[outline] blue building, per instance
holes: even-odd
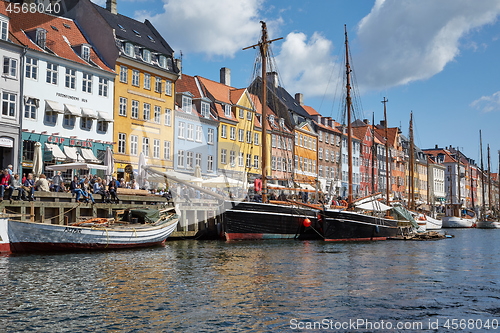
[[[200,93],[199,84],[196,77],[183,74],[177,81],[175,101],[174,157],[174,170],[180,172],[195,175],[196,166],[200,167],[201,174],[204,178],[217,176],[218,165],[217,164],[218,127],[219,123],[211,114],[210,107],[211,100]]]

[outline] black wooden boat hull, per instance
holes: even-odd
[[[284,239],[288,238],[309,239],[322,239],[322,223],[318,219],[319,210],[281,205],[246,202],[228,202],[225,202],[225,211],[223,215],[223,229],[226,240],[263,239]],[[311,227],[304,227],[304,221],[307,217],[311,222]]]
[[[399,229],[395,220],[389,220],[352,212],[339,211],[335,211],[325,211],[324,216],[324,237],[325,241],[362,241],[385,240],[389,237],[394,237],[398,235]]]

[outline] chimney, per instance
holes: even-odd
[[[436,149],[438,149],[438,145],[436,143],[435,148]]]
[[[174,59],[175,65],[178,69],[179,70],[179,74],[182,75],[182,62],[181,58],[176,58],[178,59]]]
[[[271,83],[276,89],[278,86],[278,76],[277,72],[267,72],[267,76]]]
[[[299,105],[303,106],[304,105],[303,100],[303,94],[301,93],[296,93],[295,95],[295,99],[297,103],[298,101]]]
[[[117,15],[117,0],[106,0],[106,10],[107,10],[113,14]]]
[[[363,119],[363,122],[368,125],[369,125],[369,120],[367,119]]]
[[[381,120],[380,123],[381,126],[384,127],[385,127],[385,120]]]
[[[230,86],[231,84],[231,70],[228,68],[224,67],[220,69],[220,83],[227,85],[225,86]]]

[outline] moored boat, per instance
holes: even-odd
[[[500,229],[500,223],[499,221],[495,221],[483,220],[481,221],[477,221],[476,224],[476,228],[485,229]]]
[[[461,208],[461,204],[446,204],[445,209],[445,215],[442,219],[442,228],[470,228],[474,226],[477,220],[476,214],[473,211],[464,209],[465,213],[464,215]]]
[[[88,250],[104,250],[148,247],[162,245],[168,237],[176,228],[178,221],[178,215],[170,214],[151,224],[123,224],[118,222],[113,224],[107,222],[101,223],[91,222],[95,219],[82,224],[63,225],[34,222],[18,221],[11,219],[0,219],[0,230],[7,230],[9,245],[8,252],[27,252],[31,253],[48,252],[62,252]],[[96,219],[100,222],[108,219]]]

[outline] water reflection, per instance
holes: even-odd
[[[0,256],[0,282],[3,292],[0,296],[0,322],[10,330],[73,331],[119,330],[136,331],[232,331],[236,329],[248,331],[270,331],[289,330],[289,322],[293,317],[305,320],[364,318],[375,320],[426,320],[430,318],[491,318],[500,314],[498,299],[500,288],[498,232],[485,230],[457,230],[455,239],[432,242],[325,243],[312,241],[216,242],[180,241],[168,242],[165,248],[128,251],[50,255]]]

